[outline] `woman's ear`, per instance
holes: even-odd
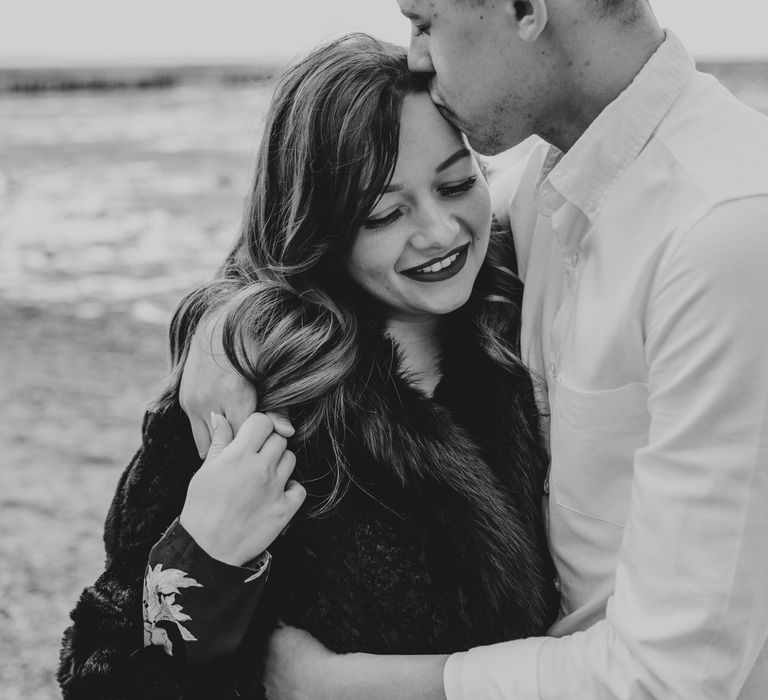
[[[515,13],[515,17],[517,25],[517,33],[520,39],[526,42],[532,43],[537,40],[546,26],[548,19],[548,14],[546,4],[546,0],[516,0],[512,5]]]

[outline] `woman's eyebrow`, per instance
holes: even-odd
[[[471,157],[471,154],[469,150],[465,148],[461,148],[441,163],[435,168],[435,173],[440,173],[448,168],[456,162],[467,157]],[[403,184],[391,183],[385,187],[384,194],[404,189],[403,188]]]
[[[472,156],[468,149],[462,148],[456,152],[436,167],[435,172],[439,173],[445,170],[458,161],[466,157]]]

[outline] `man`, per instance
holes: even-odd
[[[432,99],[480,153],[495,154],[536,133],[553,146],[547,153],[537,149],[521,176],[508,209],[525,285],[522,333],[524,359],[544,379],[551,417],[547,516],[550,542],[562,593],[562,614],[548,638],[513,641],[446,657],[333,656],[300,631],[285,629],[273,637],[267,681],[285,697],[600,700],[768,698],[768,278],[763,269],[768,258],[768,120],[735,101],[716,81],[695,71],[692,59],[672,34],[661,31],[646,0],[397,0],[414,27],[408,58],[414,71],[430,73]]]

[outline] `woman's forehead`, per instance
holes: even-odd
[[[445,161],[461,150],[467,150],[459,132],[439,113],[426,91],[406,96],[401,113],[399,151],[395,173],[402,167],[428,166],[433,170],[444,169],[452,164],[445,165]]]

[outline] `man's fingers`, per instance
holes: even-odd
[[[256,392],[252,385],[238,377],[238,381],[237,385],[232,386],[228,392],[225,405],[223,406],[225,415],[233,427],[235,434],[238,434],[246,420],[256,412],[257,404],[257,397]]]
[[[188,417],[194,440],[198,453],[201,459],[205,459],[209,450],[211,443],[209,428],[205,421],[195,415],[189,415]]]
[[[211,444],[208,453],[207,458],[213,458],[220,454],[227,445],[231,443],[234,437],[232,427],[224,416],[211,411],[210,417],[212,429],[211,436]]]

